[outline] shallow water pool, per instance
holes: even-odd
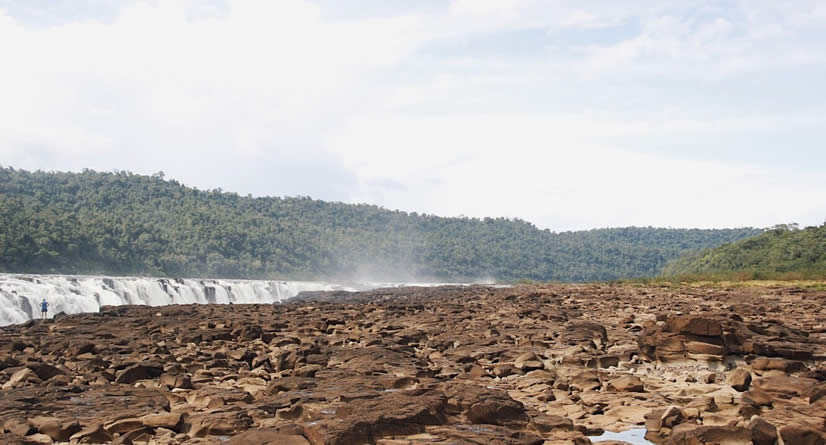
[[[647,431],[645,428],[636,428],[621,432],[606,432],[599,436],[593,436],[589,437],[593,443],[598,443],[602,441],[615,440],[624,441],[634,445],[655,445],[654,443],[647,440],[644,437]]]

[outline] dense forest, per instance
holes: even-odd
[[[669,263],[664,269],[663,276],[688,276],[748,279],[807,278],[826,278],[826,222],[823,226],[800,229],[794,225],[778,225],[757,236],[685,256]]]
[[[496,218],[451,218],[389,210],[372,205],[326,202],[303,197],[256,197],[192,188],[158,174],[149,177],[126,172],[104,173],[87,170],[81,173],[33,172],[0,167],[0,271],[8,272],[143,275],[200,277],[299,279],[460,280],[494,279],[504,281],[523,279],[571,281],[607,280],[657,275],[668,261],[690,252],[731,242],[762,232],[752,228],[717,230],[643,228],[621,228],[555,233],[518,219]]]

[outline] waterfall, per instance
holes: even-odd
[[[62,312],[69,314],[98,311],[102,305],[142,305],[157,306],[173,304],[243,304],[280,302],[295,296],[302,291],[326,291],[341,290],[350,291],[376,287],[371,285],[351,286],[320,282],[245,280],[152,278],[132,277],[101,277],[89,276],[0,274],[0,326],[21,323],[40,316],[40,302],[45,298],[49,304],[49,316]]]

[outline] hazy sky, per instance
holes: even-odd
[[[767,226],[779,223],[821,224],[826,217],[826,2],[819,0],[676,1],[672,0],[443,0],[226,0],[198,1],[0,0],[0,164],[19,168],[53,170],[126,170],[147,174],[162,171],[188,185],[256,195],[307,195],[319,199],[374,203],[390,208],[447,215],[520,217],[552,230],[634,225],[685,227]]]

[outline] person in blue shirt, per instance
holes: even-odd
[[[49,304],[44,298],[43,301],[41,303],[41,307],[42,319],[46,319]]]

